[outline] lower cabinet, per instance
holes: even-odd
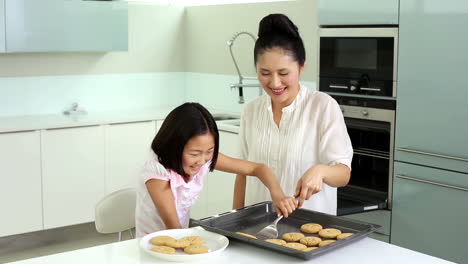
[[[385,242],[390,243],[390,235],[391,211],[387,210],[376,210],[374,211],[366,212],[348,215],[343,216],[343,217],[351,219],[379,225],[382,227],[375,232],[369,235],[369,237]]]
[[[0,133],[0,209],[1,213],[0,226],[0,237],[41,230],[43,228],[42,215],[42,209],[40,149],[40,135],[39,131],[26,131],[28,132]]]
[[[206,175],[204,187],[197,201],[191,210],[191,218],[198,219],[209,216],[229,211],[232,209],[234,185],[236,174],[227,173],[215,170],[214,171]],[[220,152],[231,157],[239,158],[239,153],[238,134],[224,131],[219,131],[220,143]]]
[[[96,202],[104,195],[105,156],[104,139],[104,126],[91,126],[85,127],[43,130],[41,135],[42,155],[42,175],[44,228],[46,229],[94,221],[94,210]]]
[[[468,222],[468,174],[454,172],[403,163],[395,161],[395,175],[393,189],[393,203],[391,237],[391,243],[400,246],[459,263],[468,263],[468,255],[467,244],[468,230],[466,226]]]
[[[105,188],[105,193],[107,194],[120,189],[130,187],[136,186],[136,182],[143,166],[144,162],[148,159],[151,147],[151,144],[156,132],[156,121],[146,121],[144,122],[123,123],[106,125],[106,165]]]

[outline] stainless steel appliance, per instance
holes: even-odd
[[[320,38],[319,64],[320,68],[319,88],[321,91],[342,93],[392,97],[396,97],[397,64],[398,42],[398,28],[394,27],[374,27],[368,28],[320,28],[319,32]]]
[[[327,93],[337,100],[342,110],[354,151],[352,163],[351,180],[347,186],[338,189],[338,215],[349,215],[377,209],[391,209],[393,174],[393,165],[395,118],[397,86],[398,27],[381,27],[375,26],[358,28],[348,27],[328,27],[320,28],[319,65],[319,90]]]

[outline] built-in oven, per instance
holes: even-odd
[[[339,28],[329,27],[329,28],[319,28],[320,41],[319,50],[319,90],[334,93],[357,94],[375,96],[396,97],[397,64],[398,44],[398,27],[365,27],[359,28],[343,27]]]
[[[342,110],[347,128],[353,147],[354,153],[351,166],[351,177],[347,186],[338,188],[338,215],[345,215],[380,209],[391,209],[391,205],[393,174],[394,125],[395,123],[395,100],[384,100],[332,95],[338,102]]]

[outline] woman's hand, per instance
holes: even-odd
[[[286,218],[297,208],[298,204],[297,200],[295,198],[286,196],[281,189],[273,191],[271,193],[272,200],[276,210],[278,216],[282,215]]]
[[[306,171],[300,179],[297,184],[296,190],[294,196],[299,199],[298,206],[299,208],[303,206],[304,200],[308,200],[312,195],[321,191],[325,177],[326,165],[316,165]]]

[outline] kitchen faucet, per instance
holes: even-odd
[[[235,67],[239,77],[239,82],[235,84],[230,85],[231,89],[238,88],[239,90],[239,104],[243,104],[245,101],[244,102],[243,89],[245,87],[258,87],[259,89],[259,95],[262,95],[262,89],[260,85],[261,84],[256,83],[246,84],[243,83],[244,80],[257,80],[257,78],[247,77],[242,76],[242,75],[235,59],[232,49],[235,40],[241,35],[245,34],[250,36],[254,41],[255,42],[257,38],[251,33],[246,31],[241,31],[236,33],[235,33],[231,39],[227,42],[231,56],[233,60]]]

